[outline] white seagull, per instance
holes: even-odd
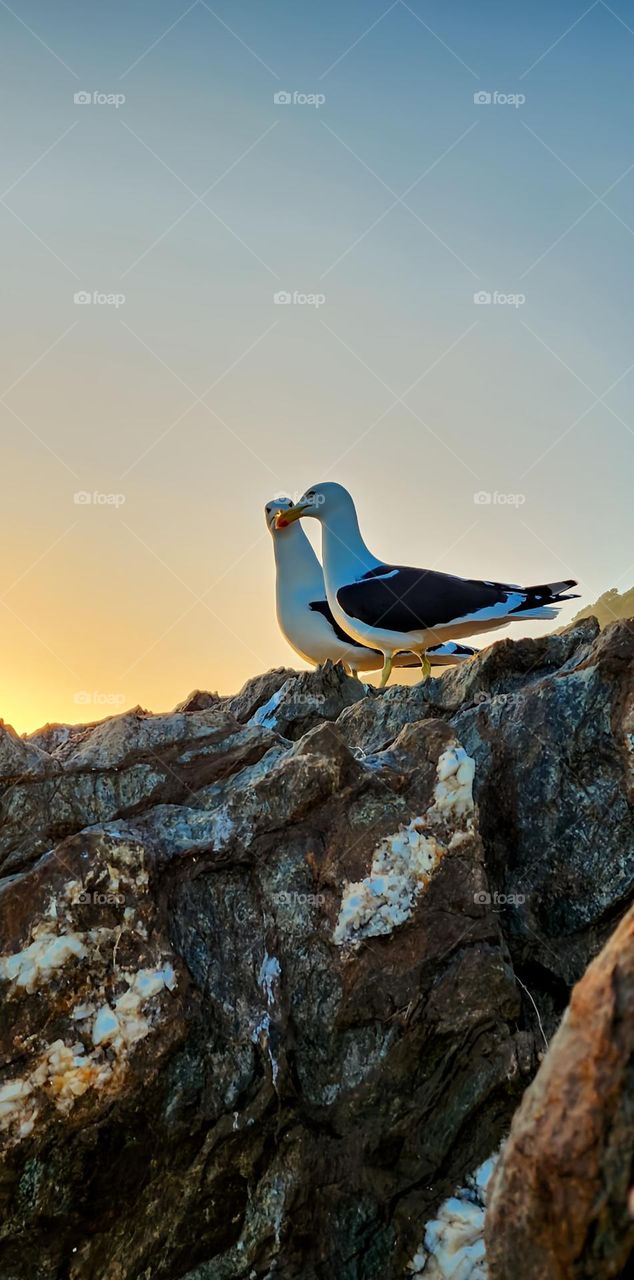
[[[326,597],[322,567],[309,540],[300,524],[295,522],[278,526],[277,519],[294,506],[289,498],[269,501],[265,508],[266,524],[272,534],[276,569],[276,611],[280,629],[290,645],[301,658],[312,664],[319,665],[326,661],[342,662],[356,678],[359,672],[380,669],[383,661],[383,653],[365,646],[346,633],[333,618]],[[433,665],[455,664],[471,657],[478,651],[473,648],[450,641],[430,649],[429,658]],[[400,667],[417,667],[420,661],[412,654],[403,653],[395,664]]]
[[[352,496],[338,483],[328,482],[311,487],[294,507],[277,515],[277,525],[284,528],[306,515],[318,519],[322,528],[322,554],[327,600],[335,622],[358,643],[380,650],[384,657],[381,685],[387,684],[396,655],[404,651],[417,652],[425,675],[429,674],[428,648],[433,644],[501,627],[514,620],[556,618],[556,603],[578,597],[564,593],[577,582],[570,580],[529,587],[463,578],[435,571],[390,564],[374,557],[363,541]]]

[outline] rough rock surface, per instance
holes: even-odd
[[[490,1280],[506,1280],[512,1273],[520,1280],[604,1280],[621,1275],[634,1248],[634,1216],[631,1195],[634,1141],[634,912],[632,908],[574,990],[570,1005],[540,1069],[514,1118],[509,1138],[489,1192],[486,1228]]]
[[[376,704],[367,700],[341,715],[340,728],[350,743],[369,753],[386,746],[404,724],[428,716],[439,716],[449,723],[476,764],[475,789],[490,881],[516,968],[537,1001],[548,1032],[552,1034],[570,991],[634,897],[634,623],[617,622],[600,634],[595,619],[587,619],[548,637],[517,642],[505,639],[491,646],[480,657],[414,689],[393,685]]]
[[[281,669],[256,678],[232,699],[196,691],[170,715],[135,710],[89,726],[50,726],[24,740],[0,726],[0,1136],[2,1140],[0,1280],[350,1280],[401,1279],[436,1222],[446,1229],[448,1196],[464,1186],[459,1223],[474,1214],[467,1178],[496,1151],[576,979],[634,895],[634,843],[626,804],[632,727],[632,640],[624,623],[601,634],[587,621],[543,641],[501,642],[467,665],[412,689],[395,686],[380,694],[332,667],[301,674]]]

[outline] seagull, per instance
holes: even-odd
[[[335,620],[327,602],[322,567],[304,530],[299,523],[278,524],[278,519],[294,505],[289,498],[271,500],[265,507],[266,524],[272,535],[276,569],[276,610],[280,629],[290,645],[300,657],[309,663],[319,665],[326,661],[342,662],[357,679],[358,672],[380,669],[383,659],[380,651],[368,648],[345,632]],[[433,665],[446,665],[463,661],[475,655],[475,648],[450,641],[430,649],[429,658]],[[405,653],[398,657],[396,665],[400,667],[418,667],[419,661],[414,655]]]
[[[360,532],[355,506],[349,491],[335,482],[326,482],[309,488],[297,504],[276,516],[277,527],[286,528],[303,516],[316,518],[321,524],[326,597],[335,623],[360,644],[380,650],[384,657],[381,688],[387,683],[397,654],[406,650],[418,654],[425,678],[431,669],[427,655],[430,644],[499,628],[514,620],[556,618],[558,603],[578,596],[564,593],[577,584],[573,579],[529,587],[463,578],[435,571],[390,564],[376,558],[366,547]]]

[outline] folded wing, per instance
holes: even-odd
[[[340,588],[336,599],[346,614],[368,626],[399,632],[429,629],[465,619],[482,621],[537,610],[574,597],[561,593],[575,585],[574,580],[525,588],[511,584],[465,579],[435,571],[386,564],[372,570],[358,581]]]

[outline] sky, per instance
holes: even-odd
[[[582,600],[564,607],[561,622],[610,586],[631,587],[634,348],[630,329],[634,255],[634,17],[625,3],[458,1],[355,0],[311,6],[260,0],[87,4],[78,0],[0,0],[1,98],[6,134],[0,165],[0,226],[5,248],[1,310],[0,715],[22,733],[47,722],[86,722],[135,705],[166,711],[195,687],[228,693],[269,666],[299,663],[276,628],[272,548],[262,512],[267,500],[333,478],[352,490],[368,545],[383,559],[522,584],[576,576]]]

